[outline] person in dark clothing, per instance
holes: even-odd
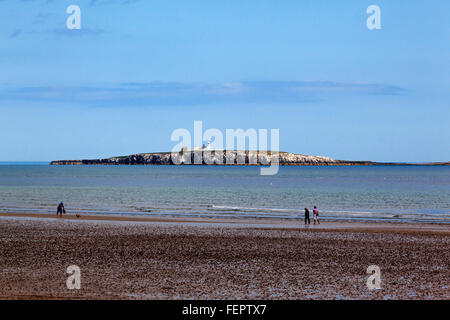
[[[308,224],[310,224],[309,211],[306,207],[305,209],[305,225]]]
[[[57,217],[59,213],[61,217],[63,213],[65,214],[66,212],[63,202],[62,202],[58,205],[57,210],[57,215],[56,213]]]

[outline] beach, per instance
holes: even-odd
[[[67,215],[61,218],[48,214],[15,213],[0,213],[0,299],[291,299],[450,299],[450,226],[441,224],[362,222],[324,222],[320,225],[304,227],[302,220],[262,219],[228,219],[85,215],[78,218],[73,215]],[[78,265],[81,272],[81,290],[70,290],[66,288],[67,266]],[[366,272],[369,265],[378,265],[381,271],[381,289],[369,290],[365,284],[369,276]]]

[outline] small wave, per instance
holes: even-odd
[[[295,212],[299,213],[304,211],[299,209],[275,208],[270,208],[248,207],[230,206],[216,205],[211,205],[208,210],[215,211],[228,211],[249,212],[280,212],[284,213]]]
[[[250,207],[227,205],[201,205],[190,207],[173,206],[167,207],[143,207],[133,206],[125,208],[103,208],[87,207],[83,208],[77,207],[67,207],[69,213],[93,214],[132,215],[158,215],[179,217],[186,216],[200,216],[214,218],[226,217],[245,218],[302,219],[304,213],[303,209]],[[450,215],[437,213],[418,213],[378,212],[362,210],[332,210],[320,209],[320,216],[323,220],[362,221],[361,220],[403,222],[421,222],[450,223]],[[14,204],[1,207],[0,212],[55,213],[54,206],[45,207],[37,206],[31,208],[25,208]]]
[[[352,219],[371,219],[369,220],[378,219],[395,219],[400,221],[407,220],[409,221],[418,219],[422,221],[443,221],[450,220],[450,215],[444,214],[410,213],[387,212],[365,211],[341,210],[331,210],[323,209],[319,211],[322,218],[351,220]],[[278,208],[243,207],[239,206],[211,205],[207,207],[209,212],[210,211],[221,213],[229,213],[234,212],[244,214],[260,213],[260,216],[269,217],[274,217],[295,218],[304,213],[304,209]]]

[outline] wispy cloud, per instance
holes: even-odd
[[[71,30],[62,27],[63,28],[57,28],[42,30],[37,30],[29,31],[21,29],[17,29],[10,33],[8,37],[9,39],[13,39],[21,36],[28,35],[45,34],[60,37],[76,37],[95,36],[99,36],[108,32],[103,29],[86,28],[76,29]]]
[[[21,33],[22,35],[23,30],[19,29],[17,29],[11,33],[8,37],[11,39],[17,38]]]
[[[334,93],[381,95],[395,95],[400,94],[405,90],[397,86],[377,84],[349,83],[344,83],[325,81],[255,81],[253,82],[235,82],[215,84],[164,82],[134,83],[123,83],[116,86],[46,86],[24,87],[12,87],[6,86],[0,89],[0,100],[39,102],[51,102],[103,106],[147,106],[196,105],[211,105],[223,103],[300,103],[313,102],[330,98]]]
[[[47,30],[47,33],[50,33],[57,36],[75,37],[80,36],[93,36],[100,35],[106,32],[104,29],[98,29],[86,28],[76,29],[70,30],[66,28],[57,28],[53,29]]]
[[[39,13],[36,15],[35,16],[33,20],[32,19],[32,24],[35,25],[42,25],[48,22],[48,21],[54,14],[46,12],[47,13]]]

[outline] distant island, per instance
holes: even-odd
[[[180,163],[174,163],[171,152],[151,153],[145,153],[101,159],[71,160],[64,160],[52,161],[50,165],[270,165],[271,152],[251,151],[199,150],[189,151],[184,150],[179,153],[182,157]],[[337,160],[328,157],[318,156],[312,156],[283,152],[279,152],[279,165],[286,166],[372,166],[376,165],[395,166],[437,166],[450,165],[450,162],[416,163],[374,162],[372,161],[359,161]],[[214,162],[209,161],[208,163],[202,158],[200,162],[195,163],[195,154],[205,154],[212,155]]]

